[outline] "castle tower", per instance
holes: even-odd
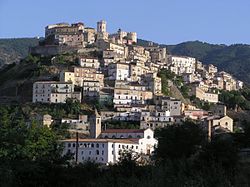
[[[106,29],[107,25],[106,21],[102,20],[100,21],[98,21],[97,24],[97,31],[98,33],[102,33],[106,32]]]
[[[95,110],[95,114],[90,117],[90,137],[93,138],[98,138],[100,136],[101,132],[101,117],[98,113],[96,109]]]

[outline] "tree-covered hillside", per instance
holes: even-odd
[[[38,43],[39,39],[35,38],[19,38],[15,39],[0,39],[0,67],[4,65],[5,64],[9,64],[15,62],[17,62],[28,55],[29,47],[38,45]]]

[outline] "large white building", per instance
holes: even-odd
[[[112,63],[108,65],[108,72],[109,80],[129,80],[130,74],[130,65],[127,63],[123,63],[117,62],[119,63]]]
[[[45,103],[65,103],[68,98],[76,99],[77,100],[81,101],[81,93],[79,92],[74,92],[74,87],[73,83],[67,82],[46,81],[45,81],[40,81],[42,82],[35,82],[33,85],[33,95],[32,102],[34,103],[38,102]]]
[[[184,73],[194,73],[195,71],[196,63],[196,59],[191,57],[174,56],[169,56],[168,59],[171,71],[178,75],[182,75]]]
[[[82,163],[88,161],[93,161],[99,163],[106,164],[110,164],[117,163],[121,155],[124,151],[129,151],[138,154],[151,155],[157,145],[158,141],[154,138],[154,134],[153,130],[149,129],[109,129],[102,131],[101,128],[101,117],[95,109],[95,114],[90,117],[90,139],[71,139],[63,140],[64,147],[63,154],[72,153],[77,163]]]
[[[79,58],[78,61],[80,66],[83,67],[92,68],[99,69],[100,67],[100,63],[98,59],[96,58]]]
[[[120,157],[124,151],[131,151],[132,153],[145,154],[151,154],[154,150],[154,149],[157,144],[157,140],[149,135],[145,138],[137,139],[80,139],[78,142],[79,145],[77,147],[76,139],[63,140],[64,145],[64,149],[63,154],[72,153],[76,159],[76,153],[78,157],[77,163],[82,163],[88,161],[93,161],[97,163],[106,164],[113,164],[118,162]]]

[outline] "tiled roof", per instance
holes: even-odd
[[[103,133],[142,133],[146,130],[142,129],[107,129],[103,131],[101,132]]]
[[[126,143],[131,144],[138,143],[139,141],[139,139],[78,139],[79,144],[80,143],[85,142],[92,143],[90,142],[97,143],[105,143],[109,142],[116,143]],[[66,140],[61,140],[61,142],[76,142],[76,139],[64,139]]]

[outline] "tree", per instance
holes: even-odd
[[[157,134],[156,132],[156,137],[158,137],[158,146],[156,150],[156,154],[157,158],[161,160],[172,159],[188,158],[198,152],[205,141],[205,137],[204,133],[200,127],[192,122],[186,122],[182,125],[176,125],[168,126],[162,129],[158,130]]]

